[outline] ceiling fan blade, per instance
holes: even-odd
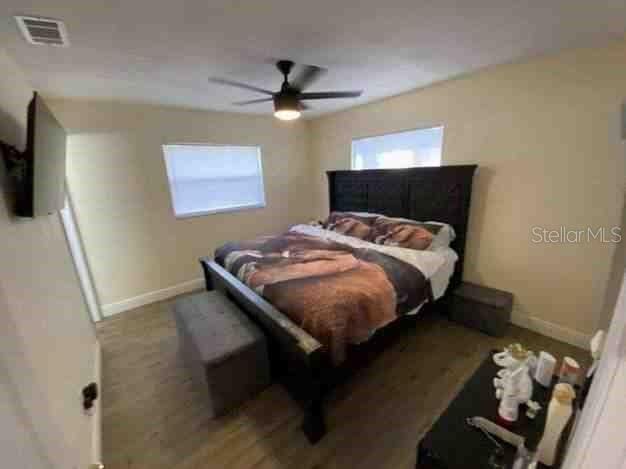
[[[327,72],[327,70],[320,67],[315,66],[311,65],[305,65],[301,73],[291,82],[291,86],[301,91],[305,90]]]
[[[325,99],[348,98],[354,98],[358,97],[362,95],[363,91],[340,91],[336,92],[319,92],[301,93],[299,98],[304,100],[319,99]]]
[[[237,105],[241,106],[246,105],[273,101],[273,98],[261,98],[259,99],[251,100],[235,102],[232,103],[233,105]]]
[[[274,93],[271,91],[250,85],[231,80],[219,78],[209,78],[208,81],[212,83],[230,86],[249,90],[273,96]]]

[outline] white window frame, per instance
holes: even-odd
[[[163,143],[161,146],[163,157],[165,163],[168,181],[168,189],[170,193],[170,198],[174,215],[178,219],[183,219],[203,216],[220,213],[234,212],[262,208],[266,208],[266,200],[262,159],[262,149],[261,145],[201,143],[177,142],[173,143]],[[235,147],[252,148],[256,149],[258,161],[261,192],[261,202],[252,204],[235,205],[227,207],[223,207],[207,210],[201,210],[179,214],[176,213],[176,204],[174,191],[172,189],[172,170],[164,149],[169,146],[190,146],[213,147]]]
[[[351,145],[350,166],[351,170],[359,170],[355,168],[355,155],[354,148],[355,142],[361,140],[365,139],[383,137],[390,136],[397,134],[412,132],[416,131],[425,130],[437,129],[441,128],[442,130],[441,149],[440,162],[439,166],[441,166],[443,161],[444,148],[445,144],[445,126],[442,124],[423,127],[419,127],[410,129],[406,129],[380,134],[356,137],[351,139]],[[411,168],[415,166],[413,166],[406,168]],[[369,169],[368,167],[363,170]],[[420,167],[419,165],[414,167]]]

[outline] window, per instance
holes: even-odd
[[[383,169],[428,166],[439,166],[441,162],[443,131],[443,127],[433,127],[389,134],[352,140],[352,169]]]
[[[173,207],[176,217],[187,217],[250,208],[264,207],[265,203],[260,146],[235,146],[176,144],[163,147]]]

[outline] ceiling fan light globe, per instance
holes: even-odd
[[[274,115],[275,117],[281,120],[288,121],[297,119],[301,116],[301,112],[297,110],[289,109],[282,109],[274,111]]]

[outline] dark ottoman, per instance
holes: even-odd
[[[270,376],[266,342],[263,334],[237,306],[216,290],[189,295],[175,300],[173,310],[178,330],[180,350],[191,370],[195,380],[208,391],[208,398],[212,416],[222,415],[269,386]]]
[[[460,286],[453,291],[449,300],[449,315],[451,319],[494,336],[503,336],[510,320],[513,303],[513,294],[508,292],[463,281]]]

